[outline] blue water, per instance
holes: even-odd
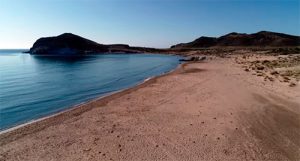
[[[32,120],[34,120],[64,110],[72,106],[112,92],[127,88],[136,85],[149,77],[158,75],[169,71],[175,68],[179,64],[178,60],[180,57],[155,54],[116,54],[98,55],[82,57],[64,58],[66,57],[52,57],[34,56],[27,54],[22,54],[20,50],[0,50],[0,131]]]

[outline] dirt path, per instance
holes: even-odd
[[[300,160],[300,92],[299,87],[289,87],[271,82],[267,83],[246,72],[230,59],[217,59],[211,61],[186,65],[171,74],[153,80],[143,85],[102,100],[95,101],[76,110],[40,122],[10,133],[0,135],[0,160],[173,160],[276,160],[280,161],[287,160]]]

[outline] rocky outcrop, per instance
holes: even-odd
[[[29,53],[33,54],[46,55],[74,55],[91,53],[100,52],[107,52],[108,50],[108,46],[101,44],[99,44],[95,42],[76,35],[69,33],[65,33],[63,34],[55,37],[51,37],[41,38],[39,39],[34,43],[32,48],[30,49]]]
[[[182,62],[189,61],[203,61],[207,58],[205,56],[201,57],[202,56],[193,56],[183,59],[178,60],[180,61],[184,61]]]
[[[270,32],[266,31],[262,31],[257,33],[251,34],[238,33],[234,32],[217,38],[213,37],[201,37],[191,42],[187,43],[183,43],[172,46],[171,48],[195,48],[212,47],[216,47],[221,46],[219,47],[230,46],[239,46],[243,47],[248,46],[252,46],[263,47],[268,46],[272,47],[289,46],[300,46],[300,37],[281,33]]]
[[[155,52],[160,52],[163,50],[152,48],[136,47],[132,47],[126,44],[112,44],[108,45],[100,44],[90,40],[84,38],[73,34],[71,33],[65,33],[55,37],[47,37],[38,39],[33,45],[31,49],[27,52],[25,53],[28,53],[36,55],[56,55],[54,56],[60,55],[64,56],[83,55],[91,54],[110,53],[132,53]]]

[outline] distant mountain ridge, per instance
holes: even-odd
[[[187,43],[182,43],[175,45],[171,46],[171,48],[204,48],[209,47],[236,46],[255,46],[259,47],[268,46],[272,47],[287,46],[300,46],[300,36],[296,36],[280,33],[265,31],[261,31],[256,33],[251,34],[239,33],[233,32],[220,37],[207,37],[203,36],[191,42]]]
[[[266,31],[262,31],[257,33],[251,34],[238,33],[234,32],[217,38],[215,37],[207,37],[203,36],[191,42],[187,43],[183,43],[172,46],[171,49],[159,49],[143,47],[132,47],[126,44],[113,44],[107,45],[98,43],[79,36],[71,33],[66,33],[53,37],[46,37],[38,39],[33,45],[28,52],[35,55],[61,55],[65,56],[93,54],[94,53],[117,53],[115,52],[124,53],[141,53],[145,52],[160,53],[165,53],[169,51],[175,52],[173,50],[182,49],[202,48],[215,47],[224,47],[228,46],[247,47],[269,47],[296,46],[300,46],[300,36],[296,36],[280,33],[270,32]]]

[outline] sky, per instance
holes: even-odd
[[[300,0],[0,0],[0,49],[26,48],[30,48],[37,39],[41,37],[56,36],[66,32],[75,34],[92,40],[102,44],[110,44],[119,43],[128,44],[132,46],[141,46],[162,48],[166,48],[178,43],[189,42],[201,36],[220,36],[231,32],[252,33],[263,30],[286,33],[296,35],[300,35]]]

